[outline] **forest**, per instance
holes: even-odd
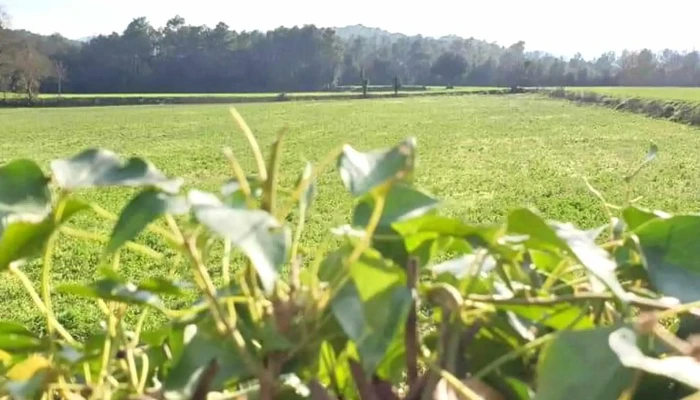
[[[20,93],[31,97],[37,93],[175,93],[264,92],[339,90],[341,86],[360,85],[365,78],[370,85],[391,85],[395,78],[403,85],[530,86],[700,86],[700,54],[696,51],[683,52],[669,49],[657,53],[647,49],[619,53],[609,52],[588,61],[579,54],[567,60],[541,51],[527,50],[522,40],[506,47],[473,38],[407,36],[359,26],[334,29],[310,25],[290,28],[281,27],[271,31],[238,31],[222,22],[213,27],[189,25],[183,17],[175,16],[162,27],[156,27],[144,18],[135,18],[122,32],[98,36],[82,41],[69,40],[58,34],[42,36],[0,24],[0,91]]]

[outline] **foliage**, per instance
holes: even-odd
[[[432,73],[445,79],[448,85],[453,85],[456,79],[465,73],[467,69],[467,62],[465,58],[458,54],[448,52],[441,55],[430,68]]]
[[[361,151],[346,144],[316,165],[307,164],[292,188],[280,186],[280,167],[285,135],[280,134],[266,157],[240,114],[231,110],[253,152],[256,174],[246,174],[231,151],[226,152],[233,175],[218,194],[191,189],[185,192],[180,179],[170,177],[140,157],[123,161],[111,151],[91,149],[51,163],[49,177],[32,160],[20,159],[0,166],[0,206],[3,216],[0,256],[2,271],[20,280],[46,322],[46,334],[35,333],[13,321],[0,321],[3,393],[15,398],[39,398],[44,394],[68,398],[261,398],[404,398],[527,399],[598,398],[672,399],[687,396],[700,389],[696,327],[698,266],[690,245],[700,223],[696,215],[672,215],[638,208],[632,199],[617,207],[592,188],[611,218],[604,226],[590,230],[550,220],[527,208],[514,209],[498,224],[475,224],[441,215],[437,199],[415,187],[417,144],[411,137],[387,149]],[[104,251],[98,276],[90,282],[52,286],[53,253],[66,231],[80,232],[70,224],[73,217],[102,209],[83,199],[82,192],[134,186],[138,191],[118,216]],[[299,241],[313,209],[319,176],[334,163],[355,208],[350,224],[330,229],[333,247],[302,249]],[[125,249],[151,254],[158,253],[147,244],[134,243],[142,229],[160,237],[172,256],[186,261],[190,278],[181,280],[150,276],[132,283],[121,275]],[[106,323],[85,340],[76,340],[57,318],[51,299],[55,291],[93,300],[103,313]],[[658,146],[651,144],[647,157],[622,176],[628,189],[644,167],[657,158]],[[25,273],[26,261],[41,258],[41,289],[38,293]],[[171,307],[165,297],[185,298],[186,293],[196,294],[194,303]],[[143,326],[155,315],[164,322],[148,331]],[[126,317],[127,312],[141,315],[133,326]],[[214,283],[215,262],[221,275],[220,285]]]

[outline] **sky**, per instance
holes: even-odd
[[[668,48],[679,50],[700,49],[700,34],[697,29],[697,16],[700,9],[700,0],[633,1],[629,0],[432,0],[428,1],[374,0],[348,0],[331,2],[326,0],[13,0],[0,0],[10,17],[12,27],[43,34],[59,33],[71,39],[77,39],[104,33],[121,32],[133,18],[144,16],[156,27],[163,26],[168,19],[179,14],[190,24],[214,26],[221,20],[236,30],[266,30],[278,27],[311,24],[326,27],[334,27],[358,24],[411,35],[437,36],[452,35],[477,38],[504,45],[524,40],[527,50],[539,50],[565,56],[580,52],[588,59],[609,51],[634,50],[649,48],[656,51]]]

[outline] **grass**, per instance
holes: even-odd
[[[580,87],[568,87],[567,91],[587,91],[610,95],[611,96],[625,98],[636,97],[648,99],[685,101],[690,102],[700,102],[700,88],[686,87]]]
[[[501,219],[510,209],[520,206],[534,206],[550,217],[590,228],[606,222],[599,203],[587,190],[581,178],[585,176],[614,203],[623,202],[625,193],[621,175],[644,156],[650,138],[657,142],[662,152],[655,165],[641,174],[635,182],[635,194],[645,194],[642,204],[668,211],[694,211],[698,208],[697,194],[700,190],[700,136],[690,127],[602,108],[586,107],[532,95],[503,96],[425,97],[360,101],[308,102],[242,104],[237,107],[258,137],[262,148],[268,150],[281,126],[289,125],[281,166],[283,185],[292,186],[307,160],[318,161],[339,144],[349,143],[362,151],[391,145],[408,136],[417,136],[419,151],[417,185],[444,200],[444,211],[477,223]],[[160,106],[57,109],[0,109],[3,137],[0,147],[0,162],[23,157],[35,159],[47,168],[49,160],[74,154],[86,147],[105,147],[126,155],[144,156],[170,175],[180,176],[200,189],[215,191],[231,175],[220,149],[230,145],[248,172],[254,171],[254,163],[245,140],[230,117],[226,105]],[[329,228],[349,222],[352,200],[342,187],[336,170],[321,175],[318,194],[303,241],[307,245],[322,243]],[[54,283],[90,281],[95,277],[101,248],[98,244],[64,238],[57,249],[54,270]],[[36,330],[44,324],[16,279],[8,276],[0,283],[0,318],[26,323]],[[93,303],[56,294],[54,300],[59,319],[80,337],[94,331],[101,316]],[[147,275],[190,276],[183,266],[171,263],[158,263],[130,251],[122,251],[122,273],[136,281]],[[112,212],[118,212],[132,192],[125,189],[83,192],[83,197],[97,201]],[[106,223],[88,214],[75,220],[82,228],[109,233]],[[145,233],[138,241],[163,251],[165,245]],[[38,262],[24,267],[38,285]],[[220,276],[217,262],[210,267],[214,276]]]

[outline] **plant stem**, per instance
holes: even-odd
[[[52,336],[54,329],[53,322],[55,318],[52,307],[51,292],[51,275],[53,256],[53,250],[55,243],[56,235],[52,234],[47,241],[43,256],[41,279],[41,285],[42,299],[46,308],[47,328],[47,335]]]
[[[465,298],[466,303],[476,302],[481,303],[487,303],[497,305],[552,305],[562,303],[598,301],[612,301],[617,299],[613,294],[607,293],[581,293],[573,295],[546,298],[496,298],[491,296],[477,295],[470,295]],[[652,309],[672,311],[672,306],[667,305],[652,299],[638,297],[630,300],[630,304],[645,309]],[[700,307],[700,304],[695,305]]]
[[[553,332],[540,337],[526,344],[507,353],[488,364],[474,375],[474,378],[481,379],[497,369],[504,364],[524,353],[542,345],[555,338],[555,337],[558,332]]]
[[[300,207],[300,213],[298,222],[297,227],[295,231],[294,238],[292,246],[291,255],[290,259],[294,262],[296,259],[298,254],[298,250],[303,230],[305,225],[306,215],[306,207]]]
[[[695,308],[700,308],[700,300],[695,302],[687,303],[679,306],[671,307],[667,307],[666,311],[663,312],[657,315],[657,319],[662,320],[660,319],[665,319],[676,316],[676,315],[692,311]]]
[[[258,143],[248,125],[235,108],[230,108],[230,112],[234,119],[238,124],[241,129],[245,135],[253,152],[259,173],[260,178],[263,182],[267,180],[267,171],[262,153],[261,152]]]
[[[48,314],[47,309],[38,293],[37,293],[28,277],[18,268],[14,265],[9,265],[9,271],[19,278],[24,287],[39,310],[47,319],[51,319],[50,323],[61,336],[70,344],[74,346],[79,346],[79,344],[72,336],[53,316]]]
[[[100,234],[66,226],[61,226],[60,232],[72,237],[81,239],[90,240],[106,243],[110,239]],[[154,259],[160,261],[165,259],[165,255],[144,245],[129,241],[127,241],[124,246],[129,249]]]
[[[219,331],[230,335],[242,358],[247,367],[256,372],[262,381],[267,380],[267,375],[264,368],[256,363],[255,359],[248,353],[245,341],[240,332],[236,327],[229,324],[220,305],[217,300],[216,295],[216,289],[211,280],[196,245],[196,235],[185,240],[186,250],[194,266],[193,271],[195,276],[195,280],[206,298]]]
[[[246,203],[250,208],[254,208],[255,204],[254,199],[252,195],[250,185],[248,181],[244,171],[241,166],[231,149],[227,147],[223,151],[224,155],[228,160],[230,164],[235,177],[238,181],[241,190],[244,194],[246,199]]]

